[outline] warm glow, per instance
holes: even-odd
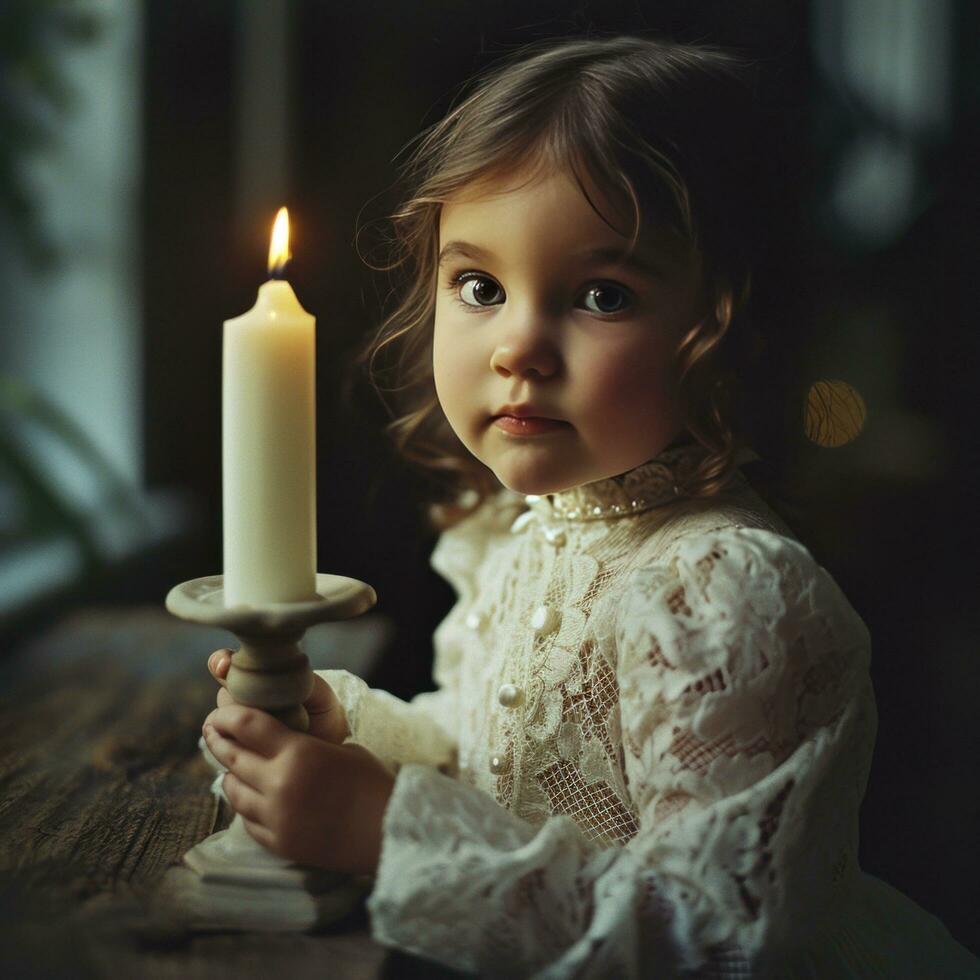
[[[273,227],[270,245],[268,265],[269,276],[282,273],[286,264],[291,258],[291,254],[289,250],[289,221],[287,207],[281,207],[278,212]]]

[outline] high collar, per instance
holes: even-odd
[[[562,520],[572,522],[607,520],[638,514],[674,501],[678,496],[678,484],[691,473],[707,454],[707,450],[698,443],[691,442],[665,450],[654,458],[624,473],[547,495],[528,495],[523,497],[531,512],[546,521]],[[736,455],[736,465],[760,458],[751,449],[743,449]]]

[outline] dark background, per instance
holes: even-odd
[[[869,5],[855,2],[469,2],[462,0],[339,3],[299,0],[283,4],[284,100],[268,124],[289,146],[275,173],[295,229],[289,277],[302,304],[317,317],[319,568],[371,582],[396,632],[375,682],[405,697],[429,685],[432,631],[454,601],[451,589],[427,568],[434,537],[422,517],[428,480],[396,457],[382,432],[386,417],[368,387],[351,372],[353,355],[380,318],[387,282],[358,258],[354,233],[395,205],[396,154],[411,137],[444,114],[466,78],[520,43],[553,36],[614,32],[661,34],[733,47],[762,65],[770,108],[782,122],[787,208],[778,218],[792,247],[768,288],[784,328],[774,350],[775,388],[800,427],[779,461],[779,505],[795,530],[835,577],[871,630],[880,730],[862,818],[861,863],[940,917],[960,941],[980,952],[976,710],[980,692],[977,662],[975,371],[978,363],[975,294],[978,68],[976,7],[966,2],[895,2],[888,37],[878,36]],[[191,500],[186,526],[169,545],[120,569],[98,561],[54,604],[39,601],[3,624],[13,643],[44,626],[67,601],[158,602],[177,581],[221,570],[220,349],[222,321],[251,307],[264,269],[272,207],[241,208],[240,186],[245,4],[207,0],[159,0],[142,6],[141,155],[139,198],[143,491],[176,486]],[[837,450],[815,447],[803,437],[801,385],[825,378],[846,380],[862,393],[869,411],[865,431]],[[937,65],[944,83],[926,85]]]

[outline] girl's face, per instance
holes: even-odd
[[[469,451],[493,471],[503,486],[524,494],[547,494],[620,474],[654,457],[680,435],[684,424],[675,393],[674,353],[680,339],[702,314],[698,267],[688,248],[664,232],[641,237],[632,264],[616,261],[629,242],[596,214],[571,177],[553,172],[523,186],[522,175],[486,182],[443,205],[440,223],[440,265],[435,313],[433,365],[436,390],[449,424]],[[629,221],[592,188],[588,191],[597,205],[620,228]],[[499,417],[513,412],[554,422],[517,422]]]

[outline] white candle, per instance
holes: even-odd
[[[223,584],[225,606],[305,600],[315,595],[316,574],[315,367],[315,319],[301,307],[288,281],[272,278],[260,287],[256,304],[250,311],[223,324]],[[288,217],[283,207],[275,222],[269,261],[270,275],[280,274],[288,258]]]

